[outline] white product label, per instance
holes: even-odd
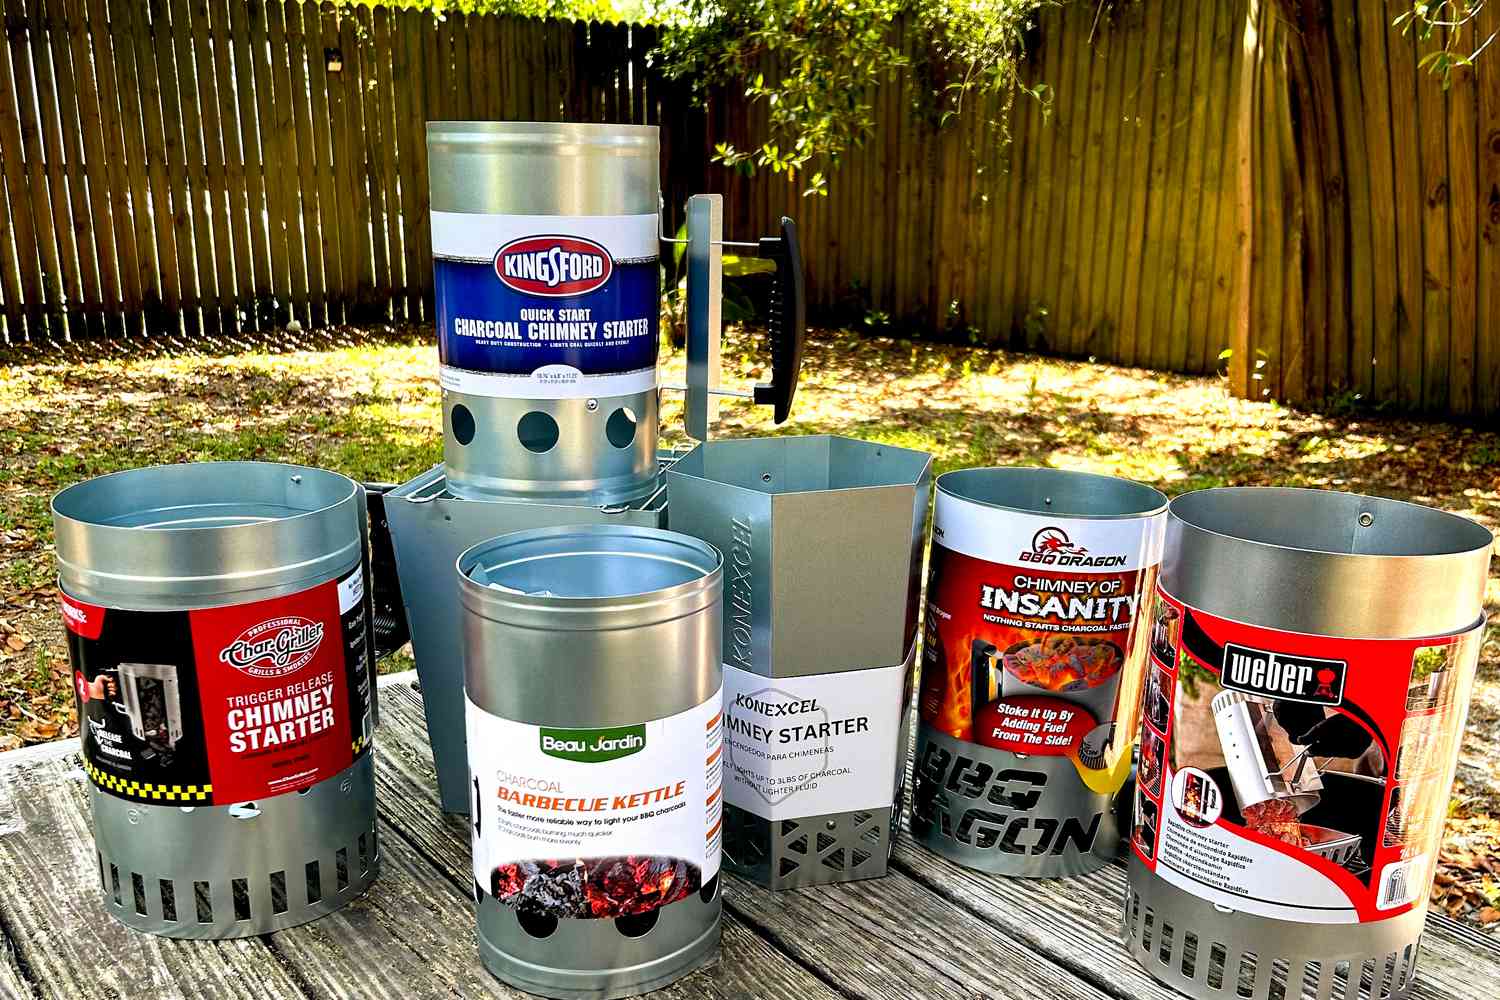
[[[791,678],[769,678],[728,664],[724,665],[725,734],[725,798],[731,804],[769,820],[890,807],[894,799],[897,744],[907,665]]]
[[[559,917],[608,918],[646,912],[688,896],[718,873],[721,854],[722,691],[691,710],[637,725],[590,729],[548,727],[515,722],[492,715],[465,699],[473,800],[471,815],[475,883],[506,905]]]

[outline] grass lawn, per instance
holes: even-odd
[[[366,480],[402,481],[442,460],[435,350],[430,340],[413,330],[349,331],[297,336],[300,346],[157,352],[91,346],[57,354],[0,356],[0,750],[77,733],[65,649],[55,602],[48,497],[59,488],[90,476],[151,463],[258,458],[324,466]],[[1325,486],[1415,500],[1474,516],[1493,529],[1500,526],[1500,432],[1372,414],[1315,415],[1229,397],[1221,382],[986,350],[857,337],[847,332],[819,331],[811,342],[794,417],[781,433],[838,432],[932,452],[939,470],[987,464],[1035,464],[1124,475],[1171,492],[1228,484]],[[1437,895],[1450,911],[1500,934],[1500,719],[1500,626],[1490,626],[1470,715]],[[731,384],[764,377],[754,336],[731,335],[723,353]],[[719,436],[772,433],[767,409],[725,402]],[[681,398],[669,393],[664,406],[665,444],[681,443]],[[666,381],[682,381],[683,357],[669,355]],[[1491,575],[1486,607],[1500,607],[1500,575]]]

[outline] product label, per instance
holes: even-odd
[[[514,398],[579,398],[645,391],[655,387],[659,321],[658,220],[655,214],[575,217],[432,212],[435,296],[442,387],[475,395]]]
[[[1351,639],[1306,635],[1244,625],[1186,606],[1158,587],[1152,612],[1151,662],[1140,705],[1141,746],[1132,845],[1139,860],[1165,880],[1217,905],[1263,916],[1309,923],[1364,923],[1396,916],[1424,904],[1431,883],[1484,623],[1458,635],[1424,639]]]
[[[724,668],[725,722],[725,796],[728,803],[767,819],[788,819],[839,812],[888,808],[894,803],[897,785],[896,760],[902,712],[911,671],[907,665],[789,678],[770,678],[726,664]]]
[[[1071,758],[1081,773],[1107,770],[1119,757],[1113,730],[1123,671],[1134,647],[1139,604],[1160,556],[1165,516],[1117,520],[1075,520],[996,510],[939,492],[935,509],[920,712],[923,723],[952,738],[1021,754]]]
[[[373,729],[373,666],[361,568],[348,575],[288,596],[240,605],[189,611],[135,611],[104,608],[61,596],[63,616],[67,626],[86,771],[101,790],[127,800],[153,803],[222,804],[249,801],[304,789],[345,769],[370,748]]]
[[[719,872],[721,851],[722,690],[694,709],[641,724],[599,729],[543,727],[502,719],[466,700],[468,742],[474,799],[471,814],[475,884],[504,904],[539,915],[579,918],[610,918],[647,912],[689,896]]]

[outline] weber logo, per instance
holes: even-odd
[[[1327,705],[1341,704],[1347,666],[1347,661],[1299,656],[1255,649],[1230,643],[1226,645],[1220,678],[1222,686],[1229,689],[1281,699]]]
[[[613,268],[612,258],[604,247],[592,241],[576,237],[556,236],[533,236],[515,240],[500,248],[494,259],[495,275],[508,287],[526,294],[549,297],[565,297],[585,294],[601,287],[609,281]]]
[[[312,660],[324,636],[325,624],[297,616],[289,616],[269,620],[247,628],[219,653],[219,660],[250,676],[265,678],[279,677],[295,672]]]
[[[543,727],[540,731],[540,750],[551,757],[585,763],[598,763],[617,759],[640,752],[646,746],[646,726],[640,725],[595,729],[564,729]]]

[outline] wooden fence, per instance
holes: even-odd
[[[427,120],[470,118],[658,123],[665,112],[681,125],[663,136],[669,203],[701,178],[701,157],[675,157],[672,142],[705,143],[692,127],[701,117],[675,105],[644,64],[654,36],[641,28],[450,14],[264,0],[1,0],[8,44],[0,51],[0,146],[5,184],[0,209],[0,238],[0,308],[8,341],[159,333],[212,334],[298,322],[305,325],[419,317],[432,289],[424,132]]]
[[[729,234],[752,239],[784,212],[800,221],[812,303],[1015,346],[1194,373],[1227,368],[1235,392],[1296,402],[1351,396],[1460,415],[1500,413],[1500,52],[1493,50],[1444,90],[1416,66],[1423,48],[1390,26],[1402,0],[1131,0],[1110,4],[1096,27],[1094,3],[1046,8],[1024,74],[1054,88],[1054,103],[971,101],[955,126],[940,130],[909,108],[903,71],[875,93],[877,131],[834,172],[830,197],[801,198],[801,183],[723,170],[710,162],[715,140],[751,145],[766,133],[764,109],[724,94],[699,111],[649,66],[653,29],[344,7],[288,0],[1,0],[7,43],[0,51],[0,312],[9,341],[180,332],[192,336],[271,326],[422,317],[431,293],[424,121],[448,117],[662,123],[669,226],[687,193],[724,191]],[[1500,25],[1492,2],[1477,37]],[[997,142],[993,122],[1007,126],[1013,142]]]

